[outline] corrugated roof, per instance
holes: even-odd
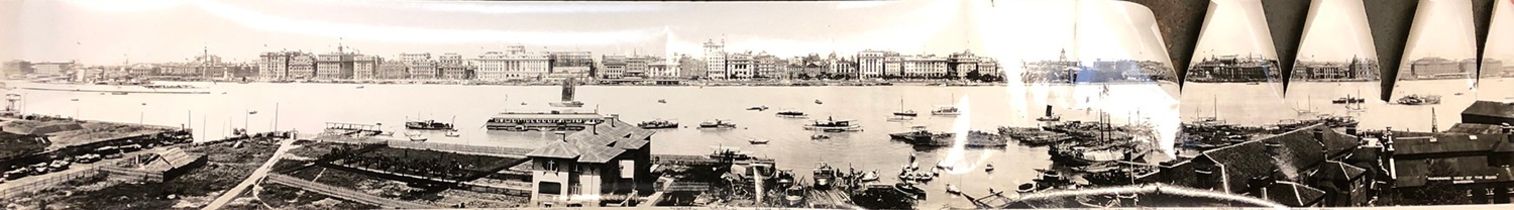
[[[553,158],[574,159],[580,156],[580,151],[578,147],[570,145],[566,142],[556,141],[545,146],[534,150],[526,155],[529,157],[546,157]]]
[[[1506,136],[1499,134],[1478,134],[1478,135],[1454,133],[1439,133],[1431,136],[1394,138],[1395,155],[1413,155],[1447,153],[1474,152],[1493,151],[1495,145],[1499,142],[1505,141]]]
[[[1462,112],[1463,115],[1476,115],[1514,119],[1514,103],[1506,103],[1490,101],[1476,101]]]
[[[547,147],[540,148],[530,154],[534,157],[551,157],[575,159],[579,162],[590,163],[606,163],[628,150],[641,148],[648,144],[648,140],[655,132],[635,126],[620,120],[608,120],[586,130],[575,132],[568,135],[566,142],[555,142]],[[539,153],[543,155],[535,155]]]

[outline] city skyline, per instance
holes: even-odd
[[[426,48],[425,52],[475,54],[518,44],[557,50],[576,50],[600,52],[697,53],[705,40],[725,40],[731,49],[754,49],[761,46],[771,53],[788,56],[822,52],[852,52],[867,49],[932,52],[945,54],[967,48],[961,17],[936,15],[963,11],[959,1],[839,2],[698,4],[690,3],[595,3],[527,2],[505,5],[476,2],[406,2],[402,4],[370,5],[346,2],[316,2],[312,5],[280,1],[252,3],[244,2],[27,2],[10,2],[23,10],[15,18],[17,33],[6,33],[6,40],[24,40],[23,44],[0,52],[0,58],[46,61],[78,60],[82,63],[120,63],[126,60],[153,62],[174,61],[198,53],[203,47],[228,58],[248,58],[262,52],[284,49],[334,49],[338,43],[364,50],[369,54],[392,55]],[[778,17],[750,18],[779,11],[803,14]],[[869,14],[893,14],[885,17],[850,20],[845,19]],[[164,37],[160,34],[191,34],[184,36]],[[102,32],[112,32],[114,36],[94,36]],[[321,13],[326,10],[343,10],[339,13]],[[93,28],[55,27],[60,26],[89,26]],[[574,15],[590,11],[598,15]]]

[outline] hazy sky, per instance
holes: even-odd
[[[973,12],[973,17],[968,19],[975,22],[971,28],[976,36],[972,40],[980,40],[988,54],[999,55],[1014,61],[1031,61],[1056,59],[1064,49],[1070,58],[1088,60],[1101,59],[1105,60],[1126,59],[1167,61],[1166,53],[1154,24],[1155,20],[1149,9],[1130,2],[1103,0],[1082,0],[1078,1],[997,1],[993,7],[973,7],[983,9],[983,12]]]
[[[1426,57],[1438,57],[1456,60],[1471,58],[1475,56],[1475,44],[1471,2],[1467,0],[1422,0],[1418,5],[1405,49],[1404,63],[1411,62],[1416,59]],[[1407,64],[1400,69],[1407,69]]]
[[[1267,58],[1277,58],[1261,4],[1260,0],[1212,0],[1209,6],[1193,59],[1194,63],[1212,56],[1236,55],[1243,56],[1261,56]]]
[[[1501,60],[1505,66],[1514,66],[1514,1],[1505,0],[1496,2],[1492,20],[1490,24],[1489,33],[1485,57]]]
[[[0,34],[7,43],[0,50],[0,57],[33,60],[78,60],[85,63],[119,63],[126,59],[149,62],[180,61],[199,54],[203,47],[227,59],[249,61],[265,50],[293,49],[318,52],[334,51],[338,41],[368,54],[393,55],[402,52],[458,52],[470,57],[511,44],[525,44],[529,49],[586,50],[602,53],[664,53],[671,52],[700,53],[702,41],[725,38],[729,51],[765,51],[780,55],[840,52],[847,53],[866,48],[944,54],[969,48],[963,1],[822,2],[746,2],[738,3],[640,2],[531,2],[297,1],[271,1],[25,1],[4,3],[18,12],[0,16],[4,29]]]
[[[1361,58],[1376,58],[1375,51],[1366,16],[1363,1],[1349,0],[1313,0],[1308,15],[1298,53],[1298,59],[1313,61],[1344,61],[1354,57]]]

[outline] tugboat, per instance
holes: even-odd
[[[803,112],[790,110],[788,111],[782,111],[775,114],[775,116],[787,118],[804,118],[808,116],[808,115]]]
[[[700,124],[700,128],[733,128],[737,126],[733,123],[726,121],[715,119],[717,120],[703,122]]]
[[[745,109],[748,110],[760,111],[764,111],[770,108],[766,106],[754,106],[756,107],[752,107]]]
[[[405,124],[406,128],[410,129],[419,130],[449,130],[454,128],[453,123],[448,123],[438,122],[434,120],[426,120],[424,121],[417,120],[413,121],[407,121]]]
[[[805,126],[805,130],[817,130],[825,132],[836,132],[861,131],[861,125],[854,124],[852,120],[836,120],[832,117],[828,117],[826,121],[816,121],[810,125]]]
[[[1409,105],[1431,105],[1440,103],[1440,96],[1434,95],[1424,95],[1412,94],[1401,98],[1396,101],[1398,104]]]
[[[834,183],[837,176],[838,171],[827,164],[822,163],[820,167],[813,172],[814,176],[813,177],[816,190],[817,189],[830,189]]]
[[[654,121],[649,121],[638,123],[638,127],[645,129],[669,129],[676,128],[680,125],[676,122],[664,120],[652,120]]]

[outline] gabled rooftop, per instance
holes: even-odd
[[[564,141],[557,141],[532,151],[527,157],[540,157],[570,159],[583,163],[606,163],[628,150],[640,149],[648,145],[650,138],[655,132],[635,126],[617,119],[609,119],[604,122],[566,136]]]
[[[1274,170],[1288,177],[1280,177],[1279,180],[1300,180],[1300,174],[1324,163],[1327,159],[1327,155],[1334,155],[1349,151],[1357,146],[1355,137],[1349,135],[1338,133],[1322,124],[1318,124],[1275,135],[1255,139],[1205,151],[1200,154],[1200,158],[1208,158],[1218,164],[1224,165],[1229,187],[1233,191],[1246,189],[1247,179],[1272,176]],[[1275,143],[1278,151],[1269,152],[1268,143]],[[1313,133],[1320,130],[1323,139],[1316,141]]]
[[[1490,101],[1477,101],[1462,111],[1462,116],[1471,115],[1494,117],[1509,119],[1514,119],[1514,103],[1506,103]]]

